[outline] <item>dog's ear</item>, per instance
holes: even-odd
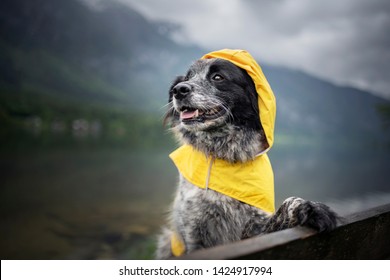
[[[249,97],[251,101],[252,107],[254,111],[256,116],[259,116],[258,96],[258,95],[254,87],[248,87],[249,95]]]
[[[249,94],[249,98],[250,98],[253,111],[255,115],[254,114],[255,123],[258,130],[259,128],[261,135],[262,133],[263,145],[264,149],[266,149],[269,147],[265,134],[260,118],[259,114],[260,110],[258,104],[258,99],[259,97],[252,79],[250,77],[250,82],[249,82],[246,90]]]
[[[174,119],[176,113],[173,107],[172,101],[173,99],[173,88],[179,83],[185,81],[185,77],[183,76],[177,76],[173,82],[172,83],[169,90],[168,107],[167,111],[165,114],[163,121],[163,125],[165,126],[169,124],[171,126]]]
[[[259,116],[258,95],[257,91],[256,90],[255,85],[252,79],[249,75],[246,75],[247,82],[247,86],[245,90],[249,95],[249,96],[254,114],[257,116]]]

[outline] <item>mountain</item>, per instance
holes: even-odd
[[[92,10],[76,0],[64,1],[38,0],[34,1],[12,0],[3,0],[0,5],[0,31],[2,35],[0,43],[1,79],[0,85],[8,89],[20,89],[36,92],[45,92],[63,97],[97,102],[133,105],[134,108],[150,106],[154,109],[162,103],[152,100],[161,95],[161,90],[167,88],[173,71],[180,68],[184,58],[199,50],[195,47],[186,47],[175,44],[165,32],[169,32],[169,24],[164,25],[150,22],[137,12],[118,3],[108,3],[103,10]]]
[[[69,103],[72,108],[86,107],[92,104],[106,108],[110,107],[135,112],[162,114],[160,109],[166,102],[169,84],[176,75],[183,74],[192,61],[197,59],[207,51],[193,45],[180,45],[170,38],[176,26],[171,23],[149,21],[141,14],[127,6],[114,2],[107,2],[101,9],[91,9],[81,2],[74,0],[63,1],[41,0],[30,1],[16,0],[2,0],[0,4],[0,97],[2,101],[0,116],[17,117],[37,114],[29,104],[40,101],[39,110],[45,112],[60,102],[65,104]],[[341,87],[299,71],[267,65],[261,65],[276,95],[278,107],[277,124],[277,133],[299,138],[312,137],[325,141],[342,140],[348,143],[361,140],[372,141],[386,137],[377,107],[384,104],[388,106],[389,102],[367,92],[347,87]],[[58,110],[51,109],[51,114],[55,115]]]
[[[283,132],[292,135],[297,135],[301,134],[321,139],[323,143],[339,140],[349,141],[351,146],[353,142],[366,141],[376,141],[373,139],[388,138],[388,132],[385,131],[383,120],[379,110],[380,106],[389,105],[388,101],[373,95],[368,92],[349,87],[338,86],[307,74],[301,71],[272,66],[264,65],[263,70],[277,97],[277,128]]]

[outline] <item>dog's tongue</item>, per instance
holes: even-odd
[[[180,113],[180,118],[183,119],[189,119],[193,118],[198,117],[199,113],[199,111],[197,110],[191,111],[187,110]]]

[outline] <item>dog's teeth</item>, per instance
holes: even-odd
[[[198,108],[195,112],[194,118],[195,116],[195,118],[199,116],[199,111]]]

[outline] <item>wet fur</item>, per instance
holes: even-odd
[[[257,94],[252,80],[246,72],[228,61],[217,59],[209,59],[196,61],[190,68],[186,76],[180,76],[173,82],[169,92],[169,108],[166,114],[165,123],[169,126],[180,143],[189,144],[205,154],[213,156],[233,163],[244,162],[254,159],[258,153],[266,149],[268,145],[262,128],[260,124]],[[317,202],[308,201],[295,197],[287,198],[273,215],[259,209],[209,189],[205,190],[195,186],[190,183],[180,175],[179,183],[170,214],[168,226],[163,229],[159,237],[156,258],[165,259],[172,257],[170,240],[173,232],[177,232],[184,241],[187,253],[203,248],[207,248],[236,241],[254,236],[300,225],[311,227],[321,232],[331,230],[336,226],[337,218],[336,214],[325,205]],[[189,125],[180,121],[179,112],[183,107],[200,108],[206,110],[216,106],[221,106],[226,109],[226,113],[218,119]],[[191,89],[184,97],[178,98],[177,90],[178,86],[183,85]],[[222,81],[212,80],[217,74],[223,77]]]

